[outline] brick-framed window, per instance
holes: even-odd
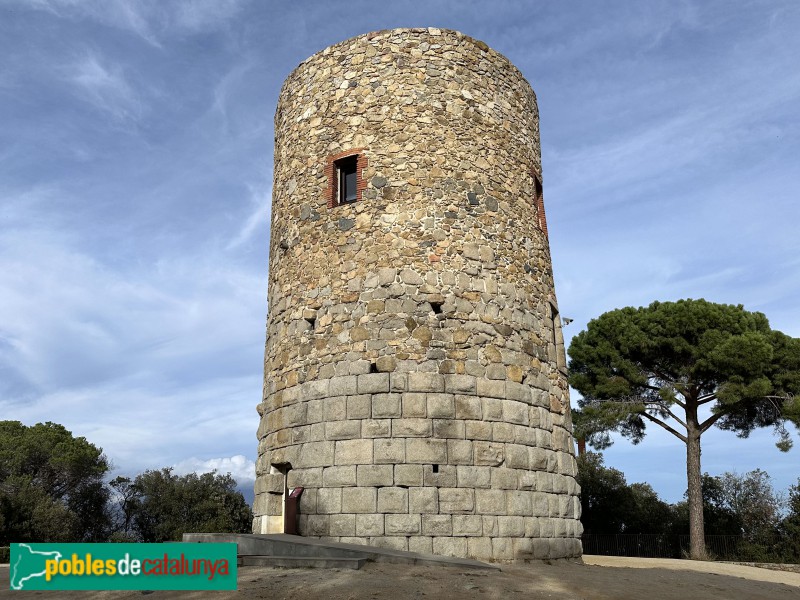
[[[534,203],[536,207],[539,227],[547,237],[548,233],[543,198],[543,190],[541,178],[536,171],[530,171],[533,178],[534,186]]]
[[[363,172],[367,165],[367,159],[363,152],[364,148],[356,148],[332,155],[328,157],[325,168],[325,173],[328,183],[326,198],[328,208],[360,201],[367,184],[363,177]]]

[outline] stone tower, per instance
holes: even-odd
[[[481,42],[457,32],[430,28],[389,30],[358,36],[323,50],[299,65],[283,84],[275,117],[275,162],[269,268],[269,308],[257,470],[254,533],[282,532],[286,489],[303,486],[297,525],[300,535],[422,552],[500,561],[581,556],[581,529],[563,344],[555,295],[543,201],[537,104],[531,86],[507,59]]]

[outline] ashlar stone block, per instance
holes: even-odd
[[[495,442],[513,442],[515,437],[514,428],[512,424],[503,422],[494,422],[492,425],[492,440]]]
[[[446,441],[442,440],[418,438],[408,438],[406,441],[406,462],[410,463],[427,464],[439,464],[447,462],[447,448]]]
[[[427,536],[412,536],[408,538],[408,547],[409,551],[424,554],[431,554],[433,551],[432,538]]]
[[[328,398],[324,403],[324,417],[326,422],[341,420],[347,419],[347,405],[345,396],[340,396],[338,397],[334,397]]]
[[[446,419],[432,419],[434,437],[442,439],[446,439],[450,438],[455,439],[464,439],[465,435],[465,426],[464,421],[460,420]]]
[[[410,418],[392,419],[392,437],[430,437],[432,434],[432,423],[430,419]]]
[[[497,516],[487,515],[482,515],[483,531],[484,536],[494,536],[498,535],[498,525]]]
[[[417,372],[412,372],[408,374],[408,390],[411,392],[444,392],[444,376],[437,373]]]
[[[377,489],[377,511],[381,513],[408,513],[408,490],[403,488],[395,487],[385,487]]]
[[[492,551],[494,560],[502,562],[507,562],[514,559],[512,538],[500,537],[492,538]]]
[[[354,395],[358,393],[357,388],[357,376],[351,374],[350,376],[334,377],[330,379],[330,396],[343,396]]]
[[[436,472],[434,469],[435,465],[421,465],[424,478],[424,486],[437,487],[457,487],[457,477],[456,466],[450,465],[438,465]]]
[[[386,548],[395,550],[408,551],[408,538],[404,536],[386,536],[384,537],[369,537],[369,545],[381,548]]]
[[[474,464],[479,465],[498,466],[502,464],[504,460],[504,445],[477,441],[473,443],[474,451]]]
[[[385,531],[387,535],[416,535],[420,534],[421,528],[421,518],[419,514],[387,514],[385,517]]]
[[[490,441],[493,440],[492,423],[483,421],[469,420],[465,422],[465,438],[469,440],[486,440]]]
[[[377,439],[373,440],[374,454],[374,464],[396,464],[406,462],[406,438],[392,438],[390,439]]]
[[[361,421],[361,438],[373,438],[390,437],[391,433],[391,419],[366,419]]]
[[[474,396],[462,395],[454,395],[455,411],[455,416],[457,419],[468,420],[482,420],[482,408],[481,399]]]
[[[472,376],[456,374],[444,375],[445,391],[449,393],[456,393],[460,394],[467,393],[473,394],[476,393],[476,378]]]
[[[341,513],[342,504],[341,501],[341,494],[342,488],[324,488],[318,490],[317,497],[317,512],[320,514],[336,514]]]
[[[335,465],[360,464],[371,464],[373,461],[373,441],[368,439],[355,439],[351,440],[335,441]]]
[[[343,420],[325,423],[325,427],[326,439],[331,440],[340,440],[360,438],[361,430],[361,422],[357,420]]]
[[[496,489],[507,490],[516,490],[519,479],[519,471],[516,469],[507,469],[503,467],[492,469],[492,487]]]
[[[285,488],[284,475],[280,473],[273,474],[268,474],[260,477],[256,483],[255,489],[256,493],[265,493],[269,492],[282,494]]]
[[[288,472],[287,477],[287,489],[292,489],[299,486],[306,488],[318,488],[323,486],[323,468],[317,467],[318,468],[300,469],[293,469]]]
[[[342,508],[345,513],[357,513],[361,514],[368,513],[375,513],[376,509],[377,489],[372,487],[355,487],[351,488],[342,488]]]
[[[448,463],[452,465],[471,465],[473,461],[473,442],[470,440],[456,439],[447,439],[447,451]]]
[[[440,513],[457,514],[472,513],[475,507],[475,490],[463,488],[439,488],[439,497]]]
[[[533,540],[524,537],[512,538],[512,544],[514,559],[518,561],[522,561],[535,559],[533,548]]]
[[[355,523],[356,529],[356,535],[361,536],[377,536],[384,535],[384,514],[356,514],[356,519]]]
[[[426,396],[427,408],[427,416],[431,418],[452,418],[455,416],[454,403],[454,396],[449,394],[443,394],[431,393]]]
[[[457,487],[478,488],[489,488],[491,485],[491,467],[481,466],[474,466],[460,465],[456,467],[457,469]]]
[[[355,535],[355,515],[351,514],[332,514],[330,517],[329,536],[351,536]]]
[[[394,481],[394,466],[389,464],[382,464],[380,465],[358,465],[357,470],[357,482],[359,486],[375,486],[380,487],[393,485]]]
[[[524,536],[525,530],[524,519],[520,516],[498,516],[498,532],[500,537],[519,537]]]
[[[503,416],[502,409],[504,401],[496,398],[482,398],[482,409],[483,419],[487,421],[503,421]]]
[[[346,401],[347,419],[367,419],[371,418],[372,396],[367,394],[360,395],[348,396]]]
[[[467,537],[468,555],[466,556],[479,560],[490,560],[492,557],[492,546],[490,537]]]
[[[329,536],[330,519],[330,515],[313,514],[308,516],[306,523],[306,530],[301,532],[302,535],[313,536]]]
[[[373,394],[388,393],[390,389],[389,383],[390,373],[367,373],[369,374],[358,375],[358,394]]]
[[[408,489],[409,499],[409,513],[438,513],[439,509],[438,502],[438,489],[434,487],[417,487]]]
[[[452,536],[452,515],[434,514],[424,514],[421,517],[423,535],[438,536]]]
[[[407,393],[402,396],[402,416],[405,418],[423,418],[427,416],[427,395],[423,393]]]
[[[328,467],[323,470],[323,483],[324,487],[335,487],[356,486],[356,465],[350,465],[348,466],[342,466]]]
[[[393,394],[376,394],[372,400],[372,418],[396,418],[401,416],[401,394],[391,393]]]
[[[505,514],[506,510],[506,499],[504,490],[488,489],[479,489],[475,491],[475,497],[476,513],[483,515],[496,515]]]
[[[480,515],[453,515],[453,536],[463,536],[478,537],[482,535],[482,519]]]
[[[463,537],[433,537],[433,552],[438,555],[445,556],[451,556],[458,557],[467,555],[467,538]]]
[[[478,378],[476,382],[476,392],[478,396],[494,398],[505,398],[506,395],[505,390],[505,382],[501,380],[495,380]]]
[[[529,465],[529,458],[528,447],[515,444],[506,444],[505,449],[505,465],[510,468],[527,470]]]
[[[394,485],[411,487],[416,486],[422,486],[423,482],[423,466],[416,464],[399,464],[394,466]]]
[[[291,431],[293,444],[301,444],[316,441],[320,441],[325,440],[325,423],[315,423],[310,425],[294,427]]]
[[[303,444],[299,448],[299,457],[298,464],[305,468],[330,466],[334,464],[334,446],[335,442],[331,441],[315,442]]]

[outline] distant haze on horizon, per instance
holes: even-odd
[[[800,2],[786,1],[533,2],[401,1],[384,4],[355,0],[343,5],[315,0],[292,4],[236,0],[139,1],[111,0],[8,0],[0,6],[0,115],[0,419],[58,422],[102,448],[122,475],[173,465],[176,472],[230,471],[244,489],[252,484],[263,364],[272,170],[273,116],[281,84],[298,63],[329,45],[361,33],[395,27],[438,27],[462,31],[506,55],[531,83],[539,101],[545,203],[560,313],[574,320],[564,331],[568,339],[606,310],[689,297],[734,304],[765,313],[774,328],[800,338],[800,181],[797,158],[800,154]],[[622,439],[604,453],[606,465],[622,470],[629,482],[648,481],[667,502],[682,499],[686,477],[682,444],[652,427],[638,447]],[[713,474],[762,468],[770,473],[778,490],[798,482],[798,449],[780,454],[770,430],[757,431],[747,441],[716,429],[704,436],[703,469]]]

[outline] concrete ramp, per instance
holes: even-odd
[[[288,567],[345,568],[358,569],[367,561],[396,564],[436,566],[449,566],[462,568],[500,570],[498,566],[474,560],[417,553],[363,545],[331,542],[285,534],[233,534],[211,533],[188,533],[183,535],[183,543],[236,543],[240,566],[249,566],[255,565]]]

